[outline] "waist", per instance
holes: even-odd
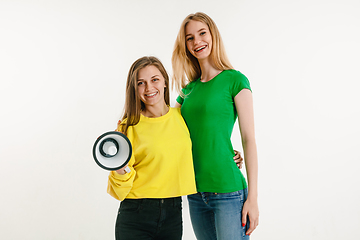
[[[182,198],[180,197],[172,197],[170,198],[150,198],[132,199],[124,199],[123,202],[126,202],[140,204],[158,206],[177,206],[181,205],[182,201]]]

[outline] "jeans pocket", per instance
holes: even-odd
[[[120,203],[120,205],[117,217],[116,224],[115,224],[117,229],[120,229],[121,225],[123,227],[130,223],[138,222],[139,210],[141,206],[141,202],[130,200],[125,200]]]
[[[226,193],[214,193],[212,194],[213,198],[214,196],[218,198],[223,198],[227,199],[226,198],[230,199],[235,198],[240,198],[238,197],[242,198],[242,194],[241,190],[239,191],[232,192]]]
[[[135,212],[139,211],[139,210],[141,206],[140,202],[135,202],[131,200],[125,200],[120,203],[119,214],[122,213]]]

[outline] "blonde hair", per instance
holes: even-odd
[[[215,67],[220,70],[224,70],[233,69],[233,68],[229,60],[228,60],[220,33],[214,21],[206,14],[201,12],[198,12],[194,14],[189,14],[183,21],[180,28],[178,35],[176,39],[174,48],[172,58],[173,75],[172,82],[178,92],[181,92],[181,89],[185,87],[188,82],[194,81],[201,76],[201,71],[200,66],[198,61],[189,51],[186,46],[185,30],[188,23],[193,20],[202,22],[208,26],[212,39],[212,47],[210,55]]]
[[[127,79],[126,88],[126,95],[124,113],[122,118],[120,122],[120,131],[126,134],[129,126],[134,126],[139,122],[140,118],[140,114],[142,110],[145,110],[145,104],[141,100],[138,91],[138,86],[137,82],[138,78],[138,72],[142,69],[148,66],[155,66],[160,72],[164,78],[165,82],[165,86],[169,86],[169,77],[163,65],[159,59],[155,57],[151,56],[146,56],[136,60],[130,68]],[[164,98],[166,105],[170,105],[170,97],[168,88],[166,87],[164,91]]]

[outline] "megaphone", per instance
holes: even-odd
[[[96,163],[102,168],[106,170],[114,171],[123,168],[130,160],[132,153],[132,146],[129,140],[123,133],[115,131],[111,131],[105,133],[98,137],[94,144],[93,149],[93,156]],[[125,170],[126,172],[130,172],[130,169],[127,167]]]

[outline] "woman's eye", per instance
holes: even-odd
[[[156,78],[154,79],[152,80],[154,81],[156,81],[160,80]]]
[[[188,39],[187,37],[187,41],[189,41],[193,40],[193,37],[189,37]]]
[[[143,84],[143,82],[138,82],[137,85],[139,86]]]
[[[200,35],[203,35],[207,32],[201,32]]]

